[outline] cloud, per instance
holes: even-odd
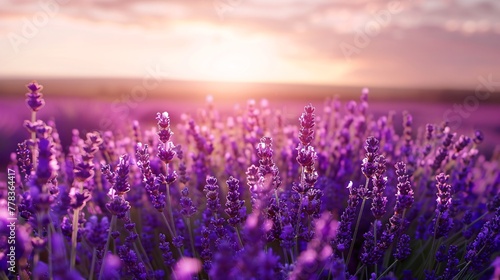
[[[117,38],[116,46],[109,46],[105,49],[119,48],[125,53],[135,53],[142,40],[144,51],[162,48],[172,56],[181,56],[182,50],[195,48],[199,44],[216,44],[247,38],[260,38],[263,46],[272,45],[276,50],[277,61],[285,61],[295,69],[306,68],[302,74],[313,79],[317,70],[322,82],[329,79],[321,71],[340,65],[334,72],[353,75],[349,80],[332,77],[332,82],[365,83],[382,83],[390,85],[412,85],[417,84],[466,86],[472,82],[477,75],[495,71],[500,61],[493,46],[500,45],[500,2],[493,0],[445,0],[441,1],[429,0],[374,1],[362,0],[349,1],[331,0],[193,0],[90,0],[86,1],[66,0],[43,0],[39,2],[24,0],[9,0],[0,7],[0,23],[2,40],[10,32],[20,32],[24,20],[29,20],[44,9],[40,6],[58,2],[58,11],[52,24],[57,27],[47,27],[51,34],[42,34],[39,43],[50,49],[50,38],[57,37],[54,32],[64,29],[67,34],[72,28],[80,33],[82,44],[94,45],[100,36],[109,36],[103,41],[113,45],[113,37]],[[355,46],[355,39],[369,26],[378,23],[380,28],[375,36],[369,36],[369,44],[363,47]],[[359,51],[348,60],[340,47],[342,43],[353,44]],[[389,19],[383,25],[380,18],[389,8],[390,3],[397,3],[401,6],[397,13],[391,13]],[[226,7],[222,15],[216,8]],[[0,51],[5,49],[7,44],[0,44]],[[147,44],[160,44],[155,47]],[[179,71],[185,73],[187,68]],[[298,71],[295,76],[301,75]]]

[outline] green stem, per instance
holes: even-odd
[[[293,254],[292,249],[289,249],[289,253],[291,258],[292,264],[295,263],[295,258]]]
[[[37,269],[37,267],[40,257],[40,253],[38,248],[35,248],[35,253],[33,259],[33,270]],[[37,215],[37,222],[38,232],[38,236],[40,239],[42,235],[41,234],[42,229],[41,228],[40,217],[41,216]],[[37,280],[38,280],[38,276],[35,272],[34,279]]]
[[[299,234],[298,230],[299,230],[300,219],[302,208],[302,194],[300,194],[299,197],[299,203],[300,203],[297,215],[297,219],[295,229],[295,250],[298,255],[299,253],[298,244]]]
[[[241,248],[245,247],[243,245],[243,243],[241,237],[240,232],[238,227],[235,227],[239,243]]]
[[[353,237],[350,244],[349,248],[349,252],[346,261],[346,266],[347,268],[350,261],[354,246],[354,245],[358,230],[361,219],[362,213],[365,205],[366,199],[367,198],[363,198],[360,210],[358,214],[358,216],[356,224],[354,233],[352,237]],[[368,183],[368,180],[367,181]]]
[[[465,273],[465,272],[470,264],[471,262],[469,261],[460,272],[453,277],[453,280],[457,279],[461,279],[462,274]]]
[[[74,269],[76,260],[76,252],[77,238],[78,230],[79,222],[78,224],[79,214],[80,209],[75,209],[73,213],[72,235],[71,242],[71,246],[70,265],[71,269]],[[83,191],[83,182],[79,182],[80,185],[79,190],[81,194]]]
[[[108,252],[111,238],[111,234],[115,226],[117,220],[117,216],[116,215],[112,215],[112,217],[109,230],[107,239],[103,254],[102,262],[99,274],[99,278],[97,279],[101,280],[103,275],[104,269],[104,264],[106,256]]]
[[[473,221],[469,224],[464,227],[464,229],[456,233],[452,236],[447,239],[447,240],[451,241],[455,238],[464,233],[462,232],[466,230],[476,223],[481,220],[489,214],[489,212],[487,212],[485,213]]]
[[[37,164],[37,155],[36,138],[36,134],[35,132],[31,132],[31,139],[33,143],[32,154],[33,171],[34,170],[36,170]],[[36,111],[32,111],[31,118],[32,123],[36,122]]]
[[[462,279],[458,276],[461,276],[464,272],[465,274],[468,268],[471,263],[471,261],[470,261],[468,262],[467,262],[463,269],[453,278],[453,280],[458,279]],[[480,255],[482,251],[486,248],[486,245],[485,245],[475,254],[474,258],[479,255]]]
[[[89,275],[89,280],[93,280],[94,276],[95,264],[97,255],[97,251],[96,248],[93,248],[93,252],[92,256],[91,267]]]
[[[161,212],[161,215],[167,227],[167,229],[169,233],[171,238],[173,238],[176,236],[174,235],[169,222],[168,221],[168,220],[163,212]]]
[[[193,256],[193,257],[197,258],[197,253],[194,246],[194,241],[193,232],[191,228],[191,217],[187,218],[187,225],[189,233],[190,243]]]
[[[424,256],[425,255],[421,253],[426,249],[428,245],[429,245],[431,240],[429,238],[423,246],[420,241],[420,245],[421,245],[419,250],[416,254],[412,254],[412,256],[410,260],[410,263],[405,266],[408,267],[412,267],[413,263],[419,258]]]
[[[49,279],[52,280],[53,278],[53,271],[52,252],[52,243],[51,236],[52,236],[50,228],[47,229],[48,233],[48,240],[47,238],[48,246],[48,261],[49,275]]]
[[[391,269],[395,266],[398,261],[399,260],[395,260],[387,269],[378,276],[377,280],[381,279],[384,275],[390,271],[390,269]]]
[[[170,185],[167,184],[166,189],[167,196],[166,197],[166,205],[167,203],[169,217],[171,221],[172,225],[173,232],[175,235],[173,236],[177,236],[175,225],[175,221],[174,221],[172,209],[170,195],[170,189],[169,191]]]
[[[377,244],[377,221],[379,220],[375,219],[373,226],[374,224],[374,245],[376,248]],[[378,266],[376,262],[375,264],[375,273],[377,276],[378,272]]]
[[[145,259],[146,260],[145,265],[147,265],[149,270],[153,271],[153,268],[149,260],[149,258],[143,246],[140,238],[138,238],[135,240],[134,247],[136,251],[140,258],[141,255],[143,255]],[[127,216],[132,222],[132,214],[130,210],[127,212]],[[137,226],[136,226],[133,228],[134,234],[138,235],[137,228]]]
[[[358,268],[354,275],[355,276],[362,271],[362,269],[366,266],[363,264],[360,268],[359,266],[359,270]]]
[[[173,232],[171,227],[164,213],[162,212],[161,211],[161,215],[166,225],[169,232],[171,238],[172,238],[176,237]],[[183,256],[182,251],[178,248],[176,247],[178,251],[179,255],[179,256]]]
[[[153,269],[149,261],[149,259],[146,254],[143,256],[141,252],[138,250],[137,242],[133,244],[134,249],[138,257],[139,261],[140,262],[144,263],[151,272],[153,272]]]
[[[77,209],[75,209],[73,215],[72,233],[71,244],[71,248],[70,265],[71,269],[74,269],[76,260],[76,246],[77,240],[78,226],[78,222],[79,210]]]

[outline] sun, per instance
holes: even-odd
[[[261,39],[235,39],[231,40],[219,41],[205,43],[197,48],[192,54],[189,61],[190,67],[202,80],[229,81],[250,82],[264,80],[270,75],[273,70],[275,61],[274,51],[272,45]]]

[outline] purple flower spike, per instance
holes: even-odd
[[[407,234],[403,234],[400,238],[395,251],[394,256],[397,260],[405,260],[411,253],[410,242],[410,238]]]
[[[397,187],[396,201],[395,212],[402,213],[404,209],[409,209],[412,205],[414,201],[414,193],[411,187],[411,184],[409,180],[409,175],[406,166],[405,162],[399,162],[395,164],[397,179],[398,182]]]
[[[221,205],[220,206],[219,191],[219,187],[217,184],[217,179],[212,176],[208,176],[206,180],[207,185],[205,186],[204,191],[206,195],[207,201],[207,209],[208,209],[213,213],[217,213]]]
[[[481,131],[477,130],[478,131],[475,131],[474,143],[479,144],[483,142],[484,140],[484,135]]]
[[[299,132],[299,141],[300,139],[302,145],[305,146],[309,146],[314,138],[314,131],[313,129],[315,125],[315,108],[310,104],[304,108],[304,112],[299,119],[301,127],[300,131]]]
[[[165,129],[170,127],[170,120],[168,112],[159,113],[158,111],[156,119],[159,128]]]
[[[353,187],[353,183],[349,181],[349,185],[346,187],[349,189],[349,193],[348,204],[341,217],[336,238],[334,242],[335,246],[337,250],[342,252],[348,250],[353,237],[352,236],[352,224],[356,217],[356,208],[359,203],[359,189],[362,187]]]
[[[269,174],[272,176],[272,187],[275,189],[279,188],[282,182],[279,176],[279,171],[273,160],[273,147],[272,142],[273,144],[272,138],[268,137],[263,137],[260,141],[256,148],[257,154],[259,158],[259,176],[264,177]]]
[[[172,252],[170,248],[170,242],[168,242],[167,243],[165,234],[160,233],[159,236],[159,240],[160,242],[159,247],[162,253],[163,260],[166,267],[172,267],[175,262],[175,260]]]
[[[235,227],[241,222],[241,218],[240,213],[244,205],[244,201],[240,199],[239,186],[239,181],[231,176],[226,182],[228,186],[227,201],[225,205],[226,207],[225,211],[229,217],[228,221],[231,226]]]
[[[181,210],[181,214],[186,217],[191,217],[195,212],[196,214],[196,207],[192,205],[194,204],[189,196],[189,191],[187,187],[185,187],[181,192],[180,204],[182,208]]]
[[[449,176],[444,174],[445,173],[441,173],[435,177],[437,182],[436,186],[438,191],[436,200],[437,204],[436,213],[437,216],[434,218],[433,222],[435,226],[433,229],[435,233],[435,237],[439,238],[447,235],[453,224],[453,220],[450,216],[449,211],[452,201],[451,192],[451,186],[447,182]]]
[[[36,81],[34,81],[25,86],[31,91],[28,93],[26,93],[26,98],[27,96],[26,102],[29,108],[34,112],[36,112],[42,108],[45,104],[45,102],[43,98],[43,94],[39,92],[43,89],[43,86],[38,84]]]
[[[111,212],[112,215],[116,215],[119,218],[124,218],[126,214],[126,213],[131,207],[129,203],[122,197],[124,196],[115,196],[111,198],[111,201],[106,204],[107,209]]]
[[[481,268],[489,264],[490,258],[492,253],[494,253],[497,248],[499,233],[500,235],[500,208],[498,208],[495,213],[491,220],[485,223],[481,229],[477,236],[472,243],[468,244],[465,256],[465,261],[471,263],[471,267],[476,270]]]
[[[366,140],[364,148],[365,148],[366,154],[365,158],[363,160],[362,164],[361,169],[366,178],[372,178],[375,173],[377,169],[377,166],[376,159],[378,155],[379,145],[379,140],[374,137],[371,136]]]
[[[130,191],[130,185],[128,181],[129,177],[129,157],[126,153],[120,157],[118,165],[116,171],[116,175],[115,179],[114,190],[115,190],[117,195],[122,195]]]

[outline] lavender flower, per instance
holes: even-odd
[[[160,233],[159,236],[159,240],[160,242],[159,247],[162,252],[163,261],[166,267],[172,267],[175,262],[175,260],[173,256],[173,254],[170,248],[170,242],[168,242],[166,241],[166,237],[164,234]]]
[[[298,259],[295,267],[290,276],[290,280],[303,279],[317,279],[321,276],[318,274],[325,265],[332,253],[332,249],[329,244],[331,240],[335,237],[337,230],[338,223],[325,213],[316,222],[314,239],[309,242],[306,250],[301,253]]]
[[[85,228],[85,237],[88,243],[93,247],[100,248],[104,247],[106,240],[109,228],[109,222],[107,217],[103,217],[99,223],[97,216],[91,216],[88,221]]]
[[[476,132],[475,130],[475,135],[473,136],[475,136],[473,140],[475,144],[479,144],[483,142],[484,140],[484,135],[481,131],[477,130]]]
[[[16,151],[16,155],[17,163],[20,173],[21,177],[23,180],[23,182],[27,182],[29,180],[29,176],[31,173],[33,167],[32,164],[31,160],[32,156],[31,151],[28,147],[27,145],[27,141],[22,141],[24,142],[19,143]]]
[[[228,222],[231,226],[236,227],[241,221],[241,217],[240,213],[244,205],[244,201],[240,199],[239,186],[239,181],[231,176],[226,182],[228,186],[228,191],[226,201],[225,207],[226,206],[225,212],[229,217]]]
[[[396,250],[394,253],[394,257],[398,260],[405,260],[411,253],[410,242],[410,238],[407,234],[403,234],[400,238],[397,245]]]
[[[389,232],[392,234],[400,232],[403,228],[404,224],[404,215],[406,211],[410,209],[413,204],[414,200],[414,195],[409,178],[408,172],[406,168],[406,164],[402,162],[399,162],[395,165],[398,184],[397,183],[396,203],[394,207],[394,212],[393,216],[389,219],[390,225]]]
[[[485,223],[476,237],[473,242],[467,245],[467,250],[465,256],[465,260],[469,263],[472,268],[477,270],[487,264],[492,253],[494,252],[498,245],[497,241],[500,231],[500,208],[498,208],[495,213],[491,220]]]
[[[376,159],[378,155],[379,144],[379,140],[374,137],[370,137],[366,139],[365,146],[364,146],[366,153],[366,155],[364,159],[362,164],[361,169],[366,178],[369,179],[373,177],[378,167],[377,166]]]
[[[302,166],[302,173],[300,185],[301,192],[304,193],[310,188],[314,186],[318,178],[317,170],[316,172],[315,167],[315,162],[317,158],[317,154],[311,144],[314,139],[315,113],[314,115],[315,108],[311,105],[309,105],[304,108],[304,111],[299,119],[300,124],[299,137],[300,143],[297,148],[298,154],[296,158],[297,162]]]
[[[181,213],[182,215],[186,217],[191,217],[195,212],[196,214],[196,208],[193,204],[192,200],[189,196],[189,191],[187,187],[185,187],[181,192],[182,198],[181,196],[180,202],[181,208],[182,206]]]
[[[349,185],[346,187],[349,189],[349,193],[348,204],[342,215],[340,220],[339,225],[334,244],[336,249],[341,252],[348,250],[349,246],[351,243],[353,237],[352,234],[352,224],[356,217],[356,208],[359,203],[359,187],[353,187],[353,183],[349,181]]]
[[[220,206],[219,191],[219,187],[217,184],[217,180],[215,177],[209,176],[206,180],[207,185],[205,186],[204,191],[206,195],[207,201],[207,210],[210,210],[212,214],[217,214],[221,205]]]
[[[445,138],[442,143],[442,147],[437,150],[436,156],[431,166],[433,170],[436,170],[440,168],[442,163],[448,155],[449,149],[449,148],[452,144],[452,141],[455,135],[454,133],[446,133]]]
[[[156,119],[158,127],[158,133],[159,138],[162,143],[167,143],[170,139],[173,134],[173,133],[170,128],[170,118],[168,112],[164,112],[160,114],[158,111]]]
[[[447,235],[453,224],[452,218],[450,217],[449,210],[452,202],[451,193],[451,186],[447,182],[449,176],[442,173],[435,177],[437,182],[436,187],[438,191],[436,200],[437,204],[436,211],[436,216],[433,221],[434,226],[433,230],[436,238],[439,238]]]
[[[120,157],[116,172],[113,189],[114,189],[116,195],[123,195],[128,192],[130,191],[130,185],[128,181],[129,179],[129,159],[128,155],[125,154]]]
[[[445,270],[442,277],[443,280],[451,280],[458,272],[459,258],[457,257],[458,247],[454,245],[450,245],[448,252],[448,256],[447,263]]]
[[[279,171],[273,160],[272,138],[268,137],[263,137],[260,141],[256,148],[257,154],[259,158],[259,176],[264,177],[268,175],[272,175],[272,181],[271,186],[275,189],[279,188],[282,182],[279,176]]]
[[[386,211],[387,198],[384,194],[387,181],[387,177],[384,176],[385,171],[386,167],[386,159],[382,156],[378,156],[376,159],[376,163],[377,169],[374,176],[373,184],[372,197],[373,195],[372,205],[371,209],[375,219],[380,219],[385,215]]]
[[[234,252],[230,243],[226,241],[227,242],[222,242],[219,246],[219,250],[215,254],[213,260],[213,264],[211,269],[209,272],[209,276],[213,279],[222,279],[236,277],[238,274],[238,272],[234,265]]]
[[[249,101],[246,108],[235,107],[235,116],[220,115],[212,99],[195,115],[182,114],[178,125],[179,143],[173,144],[171,116],[167,112],[157,113],[155,127],[141,131],[137,121],[123,125],[131,130],[92,132],[81,138],[79,130],[73,129],[70,147],[63,147],[54,121],[37,120],[36,114],[44,105],[41,86],[34,82],[29,84],[26,102],[33,118],[22,125],[31,133],[31,140],[21,141],[7,166],[7,181],[0,183],[0,248],[0,267],[6,272],[9,259],[9,216],[13,219],[18,215],[15,228],[16,275],[21,278],[93,279],[203,279],[356,279],[453,279],[489,277],[492,272],[490,265],[500,246],[500,174],[495,151],[487,158],[476,147],[485,140],[483,134],[477,131],[470,137],[457,135],[445,122],[441,125],[429,125],[418,130],[410,112],[404,112],[402,132],[394,128],[394,112],[375,118],[368,109],[368,89],[363,89],[360,102],[347,102],[344,113],[337,98],[327,101],[320,114],[311,104],[305,107],[296,126],[280,111],[274,117],[266,101],[259,107],[255,101]],[[248,195],[240,189],[240,178],[245,178],[250,191]],[[225,175],[229,177],[226,188],[217,184]],[[252,201],[251,213],[247,215],[246,198]],[[360,230],[365,232],[363,243],[356,239]],[[387,207],[393,207],[393,215],[387,218]],[[368,199],[371,204],[371,215],[365,207]],[[13,277],[0,271],[0,278]],[[436,192],[436,208],[431,206]]]
[[[401,213],[405,210],[410,209],[413,204],[414,200],[414,193],[411,187],[411,184],[409,179],[410,175],[408,173],[405,162],[399,162],[395,165],[398,184],[397,185],[397,190],[396,199],[395,212]]]
[[[43,98],[43,94],[39,92],[43,89],[43,86],[38,84],[36,81],[34,81],[25,86],[31,91],[28,93],[26,93],[26,103],[30,109],[34,112],[36,112],[40,110],[45,104],[45,102]]]
[[[124,218],[127,212],[130,208],[130,204],[122,197],[124,196],[116,195],[112,192],[111,192],[110,196],[110,200],[106,205],[107,209],[109,210],[112,215],[116,215],[119,218]]]

